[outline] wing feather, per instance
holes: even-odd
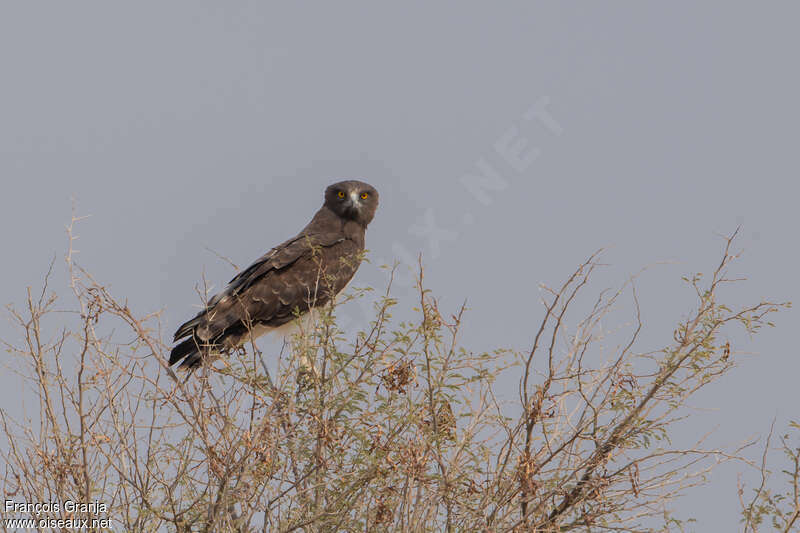
[[[272,249],[233,278],[225,289],[210,300],[207,307],[191,320],[182,325],[175,334],[175,340],[192,335],[206,343],[213,343],[231,327],[245,327],[257,323],[278,326],[292,319],[296,311],[304,312],[319,299],[318,291],[320,266],[324,266],[326,270],[340,270],[339,265],[332,264],[341,253],[357,253],[356,247],[341,234],[332,232],[312,235],[300,235]],[[330,272],[336,276],[338,272]]]

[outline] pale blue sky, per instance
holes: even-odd
[[[554,284],[597,247],[611,246],[599,284],[617,284],[646,264],[670,260],[643,278],[639,289],[647,328],[642,349],[668,344],[673,326],[692,307],[691,293],[680,288],[679,275],[709,268],[718,258],[721,234],[742,226],[740,271],[751,280],[735,297],[797,300],[798,96],[799,5],[792,2],[607,2],[599,3],[467,2],[430,4],[194,2],[2,2],[0,8],[0,177],[4,186],[0,207],[4,261],[0,295],[3,303],[23,301],[25,284],[38,285],[53,254],[63,254],[71,196],[77,198],[78,212],[92,217],[80,225],[80,262],[141,312],[163,308],[170,329],[187,316],[198,299],[192,290],[202,273],[219,285],[230,277],[231,269],[204,248],[210,247],[243,265],[300,229],[320,205],[323,187],[339,178],[363,178],[381,191],[381,207],[367,237],[374,263],[425,254],[430,287],[453,308],[467,297],[471,307],[465,343],[474,347],[528,347],[538,308],[531,309],[540,281]],[[702,393],[693,404],[706,409],[682,429],[684,439],[719,425],[713,442],[732,444],[768,430],[772,417],[797,419],[795,310],[778,317],[779,327],[742,346],[759,354],[741,357],[741,367]],[[735,531],[738,527],[736,476],[741,467],[725,466],[678,508],[700,520],[696,531]],[[496,173],[494,187],[475,192],[466,177],[488,168]],[[384,277],[375,264],[360,269],[355,285],[381,284]],[[6,375],[0,393],[4,406],[18,393]],[[0,336],[14,335],[3,320]],[[521,157],[510,156],[519,141]]]

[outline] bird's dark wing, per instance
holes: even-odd
[[[236,333],[257,323],[274,327],[290,321],[295,310],[302,312],[308,310],[310,298],[316,300],[321,268],[337,279],[347,276],[346,284],[355,272],[355,268],[343,270],[338,264],[342,257],[356,255],[359,251],[356,245],[349,241],[340,233],[330,233],[300,235],[272,249],[234,277],[226,288],[210,300],[207,307],[194,318],[181,326],[175,334],[175,340],[190,336],[203,343],[220,343],[219,337],[229,329]]]
[[[304,255],[310,253],[316,247],[329,247],[346,239],[341,233],[334,233],[312,234],[313,235],[302,234],[287,241],[269,251],[231,279],[225,292],[236,294],[250,286],[254,282],[264,276],[267,272],[284,268],[291,264]]]

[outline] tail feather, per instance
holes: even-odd
[[[196,364],[192,364],[191,366],[196,366],[200,361],[201,357],[199,347],[196,341],[192,336],[174,347],[171,351],[169,361],[170,366],[185,358],[187,359],[180,366],[184,367],[191,358],[192,361],[196,360]]]
[[[201,365],[203,360],[203,356],[199,352],[195,352],[188,355],[182,362],[179,366],[179,369],[193,371]]]
[[[200,313],[195,317],[181,325],[177,330],[174,336],[174,341],[193,333],[195,328],[200,322],[201,318],[205,315],[205,311]]]

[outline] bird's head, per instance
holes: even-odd
[[[325,206],[342,218],[353,220],[365,227],[372,221],[378,206],[379,196],[377,190],[367,183],[355,180],[348,180],[332,184],[325,190]]]

